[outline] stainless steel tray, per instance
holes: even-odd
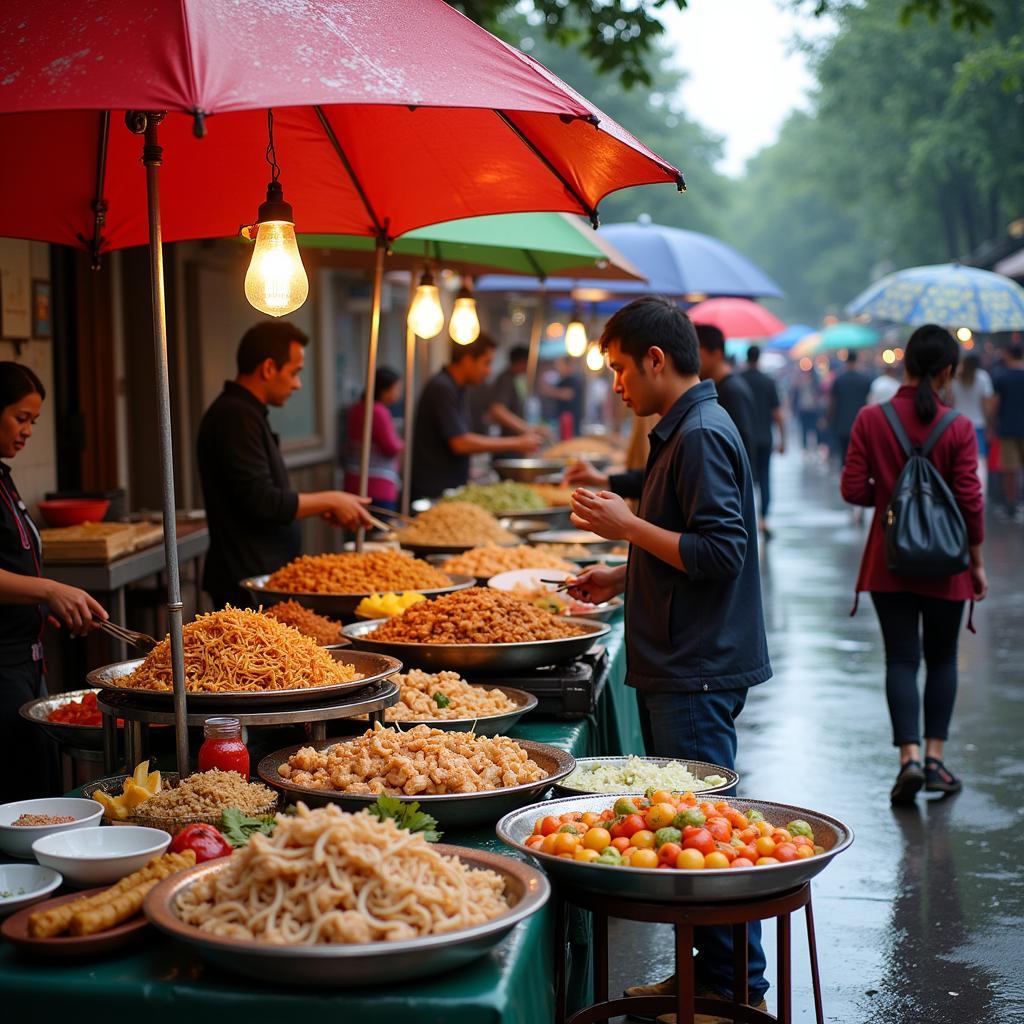
[[[420,794],[409,796],[388,793],[405,802],[415,801],[437,819],[442,830],[447,830],[489,824],[504,815],[542,797],[556,782],[572,772],[576,761],[568,752],[547,744],[519,739],[515,740],[548,775],[545,779],[512,787],[475,793],[451,794]],[[300,748],[312,744],[296,744],[271,753],[261,760],[257,769],[260,780],[286,795],[287,802],[301,800],[309,806],[320,806],[334,802],[348,811],[359,811],[377,800],[378,794],[352,794],[330,790],[299,787],[282,778],[277,768]],[[318,751],[322,751],[347,738],[342,738],[311,745]]]
[[[503,458],[493,460],[492,466],[501,479],[525,483],[533,482],[543,477],[561,473],[569,462],[564,458]]]
[[[194,948],[200,957],[222,969],[267,983],[339,988],[380,984],[388,985],[454,970],[489,952],[520,922],[539,910],[550,897],[550,883],[536,868],[506,856],[437,843],[434,848],[441,854],[458,856],[468,867],[490,869],[503,876],[510,911],[495,920],[451,933],[402,941],[344,945],[288,946],[216,937],[181,922],[173,909],[177,895],[206,874],[222,869],[224,863],[213,861],[173,875],[153,888],[145,900],[145,914],[157,929]]]
[[[515,533],[521,537],[525,537],[532,533],[547,529],[548,525],[544,520],[532,519],[528,517],[524,518],[515,518],[503,516],[499,518],[499,523],[503,528]]]
[[[535,709],[539,702],[535,695],[519,689],[483,683],[475,685],[485,689],[498,689],[516,703],[517,707],[513,710],[497,715],[487,717],[439,720],[433,719],[405,720],[394,722],[388,718],[385,711],[385,721],[389,724],[396,724],[404,729],[423,724],[444,731],[471,731],[482,736],[492,736],[504,734],[523,717]]]
[[[679,758],[661,758],[643,756],[642,761],[658,765],[666,765],[673,762],[683,763],[696,778],[701,779],[711,775],[719,775],[727,780],[723,784],[692,790],[702,795],[725,792],[738,784],[740,776],[736,772],[715,764]],[[599,792],[591,790],[574,788],[561,783],[554,788],[557,794],[565,796],[596,795],[610,797],[637,792],[635,788],[625,787],[616,791]],[[629,758],[620,756],[592,757],[577,759],[577,769],[592,768],[596,766],[624,764]]]
[[[248,591],[255,601],[267,606],[293,599],[301,605],[317,613],[331,617],[350,618],[354,615],[357,606],[369,593],[338,594],[314,593],[300,593],[267,589],[268,574],[243,579],[239,584]],[[473,585],[474,581],[470,576],[449,574],[450,586],[415,591],[429,598],[463,589]]]
[[[37,726],[58,742],[85,750],[103,750],[102,726],[89,726],[49,721],[47,715],[53,710],[74,700],[79,700],[87,694],[101,692],[97,687],[66,692],[56,695],[31,700],[23,704],[19,710],[21,717]]]
[[[367,635],[388,620],[383,619],[354,623],[344,627],[343,632],[356,648],[394,656],[407,667],[435,671],[452,670],[465,674],[506,674],[569,661],[585,653],[599,640],[610,632],[610,625],[568,616],[564,621],[576,624],[587,631],[584,635],[560,639],[515,643],[487,644],[440,644],[376,641]]]
[[[187,692],[189,706],[216,706],[225,710],[231,706],[251,709],[272,704],[322,704],[334,697],[352,693],[401,671],[403,662],[388,655],[375,652],[358,651],[349,646],[338,649],[324,648],[336,660],[353,666],[364,678],[328,686],[266,691],[217,693],[207,692]],[[170,705],[173,701],[172,691],[156,691],[119,685],[119,681],[130,674],[142,663],[143,659],[135,659],[101,667],[89,673],[87,679],[90,685],[105,690],[129,695],[140,700]]]
[[[575,529],[567,529],[563,530],[549,530],[529,535],[530,544],[580,544],[590,549],[596,553],[611,550],[622,541],[611,541],[589,532]]]
[[[817,843],[824,847],[825,853],[807,859],[762,867],[697,870],[693,871],[631,868],[592,864],[564,859],[525,847],[525,840],[532,832],[538,815],[559,815],[568,811],[601,811],[610,805],[610,794],[557,799],[533,805],[505,815],[497,824],[497,836],[509,845],[537,859],[553,880],[594,893],[666,903],[714,902],[758,899],[795,888],[819,874],[837,854],[849,847],[854,838],[852,829],[837,819],[822,813],[790,805],[738,797],[729,799],[738,809],[756,808],[775,824],[784,825],[795,818],[802,818],[812,826]]]

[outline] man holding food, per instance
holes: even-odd
[[[771,677],[762,612],[752,474],[738,429],[717,400],[714,380],[701,381],[698,342],[694,326],[683,311],[663,298],[644,297],[629,304],[609,319],[600,342],[614,373],[614,390],[638,416],[661,415],[650,436],[651,448],[643,478],[638,514],[633,514],[621,496],[606,490],[577,489],[572,497],[573,524],[609,539],[630,542],[628,566],[591,568],[577,577],[569,592],[579,600],[600,603],[625,590],[627,684],[636,687],[647,753],[679,760],[703,760],[733,769],[737,744],[735,722],[744,705],[748,688]],[[733,965],[730,927],[695,929],[697,995],[732,999]],[[758,924],[748,926],[749,1001],[764,1010],[765,964]],[[663,994],[675,992],[675,977],[655,985],[636,986],[628,994]],[[697,1014],[699,1024],[710,1024],[724,1018]]]
[[[242,338],[237,351],[237,373],[202,416],[197,439],[197,456],[210,536],[210,547],[205,564],[203,586],[218,609],[229,603],[237,607],[250,607],[251,599],[238,582],[249,576],[270,572],[298,557],[302,550],[298,519],[319,515],[333,524],[353,530],[370,525],[365,499],[340,491],[298,493],[291,490],[279,443],[268,422],[268,406],[282,407],[300,386],[307,336],[294,325],[281,321],[264,321],[250,328]]]
[[[411,491],[413,498],[438,498],[446,489],[464,486],[469,480],[470,456],[477,453],[528,454],[537,450],[542,438],[529,429],[508,437],[496,437],[472,431],[466,388],[484,385],[490,374],[497,344],[482,332],[476,340],[467,345],[453,344],[450,363],[427,382],[419,399],[415,420]]]

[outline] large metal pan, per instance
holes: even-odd
[[[783,825],[797,817],[807,821],[824,853],[806,859],[762,867],[695,870],[646,869],[592,864],[563,859],[526,847],[525,840],[532,832],[538,816],[551,815],[558,816],[568,811],[602,811],[610,805],[612,796],[605,794],[557,799],[523,808],[508,814],[499,821],[496,830],[498,837],[511,846],[537,859],[554,881],[595,893],[655,902],[678,903],[754,900],[796,888],[819,874],[837,854],[849,847],[854,838],[852,829],[837,819],[822,813],[790,805],[736,797],[729,801],[739,809],[755,808],[774,824]]]
[[[536,868],[506,856],[437,843],[433,848],[443,855],[457,856],[470,868],[493,870],[503,877],[510,910],[495,920],[454,932],[403,941],[305,946],[288,946],[212,936],[180,921],[174,909],[177,897],[204,876],[224,868],[222,861],[215,861],[175,874],[154,887],[146,897],[145,914],[159,930],[194,948],[201,958],[226,970],[267,983],[338,988],[379,984],[390,986],[415,978],[435,975],[459,968],[492,950],[515,925],[540,909],[550,896],[550,883]]]
[[[486,689],[498,689],[517,705],[515,709],[493,716],[476,718],[403,720],[394,724],[404,729],[411,728],[422,724],[444,731],[471,731],[481,736],[494,736],[504,734],[510,729],[523,717],[535,709],[540,701],[535,695],[519,689],[487,684],[474,684]],[[392,724],[387,711],[385,711],[385,723]]]
[[[736,786],[740,777],[736,772],[719,765],[682,758],[662,758],[645,756],[641,759],[647,763],[660,766],[675,762],[684,764],[693,776],[701,780],[709,776],[720,776],[726,780],[722,784],[696,787],[693,792],[701,795],[725,792]],[[560,796],[576,796],[591,794],[609,797],[636,792],[636,787],[626,787],[613,791],[598,791],[566,785],[567,779],[554,788]],[[577,770],[586,770],[601,766],[617,766],[627,762],[627,757],[617,756],[615,757],[591,757],[577,759]]]
[[[547,530],[542,532],[530,534],[529,539],[530,544],[579,544],[586,547],[596,553],[609,551],[622,542],[608,540],[588,531],[573,529]]]
[[[514,643],[478,644],[441,644],[376,641],[369,635],[387,620],[382,619],[356,623],[344,627],[343,632],[356,648],[390,655],[401,660],[404,666],[432,671],[452,670],[464,674],[508,674],[569,661],[585,653],[599,640],[610,632],[610,625],[572,617],[562,620],[579,626],[587,632],[577,636],[559,639]]]
[[[213,706],[226,710],[230,707],[252,710],[269,705],[283,704],[296,705],[325,703],[342,695],[352,693],[401,671],[403,666],[401,661],[385,654],[354,650],[350,646],[339,649],[329,648],[324,649],[336,660],[352,666],[361,674],[362,678],[348,682],[327,686],[252,692],[188,692],[187,699],[191,708]],[[142,664],[143,658],[103,666],[89,673],[87,679],[91,686],[118,693],[127,694],[141,701],[170,705],[173,701],[173,691],[159,691],[128,687],[121,684],[122,680]]]
[[[569,753],[551,745],[525,740],[515,740],[548,775],[542,780],[506,788],[475,793],[443,794],[388,795],[405,802],[415,802],[437,819],[442,830],[446,830],[490,824],[503,815],[539,799],[558,781],[570,773],[575,768],[575,759]],[[262,781],[285,795],[287,802],[303,801],[309,806],[321,806],[328,803],[336,803],[344,809],[355,812],[364,809],[377,800],[379,794],[356,794],[297,786],[280,776],[278,769],[297,750],[311,744],[297,744],[271,753],[260,761],[257,771]],[[347,741],[343,738],[312,745],[320,752],[338,743]]]
[[[565,458],[503,458],[493,460],[492,466],[501,479],[525,483],[534,482],[541,478],[561,473],[569,462]]]
[[[402,539],[401,533],[396,533],[396,537],[402,549],[409,552],[413,555],[431,561],[433,556],[447,556],[459,554],[481,545],[477,543],[455,544],[424,544],[408,542]],[[507,544],[496,545],[503,547],[515,547],[523,542],[518,536]],[[465,577],[452,575],[453,579],[462,579]],[[452,589],[462,589],[460,586]]]
[[[52,711],[74,701],[80,701],[86,694],[102,692],[97,688],[91,688],[65,692],[57,695],[34,699],[23,704],[19,710],[21,717],[39,727],[56,741],[79,749],[90,750],[103,750],[102,726],[90,726],[61,722],[51,722],[47,717]]]
[[[369,593],[338,594],[334,593],[302,593],[269,589],[266,585],[269,573],[242,580],[239,584],[248,591],[255,601],[267,606],[293,599],[304,607],[323,615],[338,618],[352,618],[358,605]],[[444,594],[467,588],[475,583],[471,576],[449,574],[450,585],[437,588],[416,590],[429,599]]]

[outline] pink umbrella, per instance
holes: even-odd
[[[727,338],[748,338],[753,339],[770,337],[785,329],[785,324],[765,308],[750,300],[738,298],[713,298],[696,304],[688,309],[688,314],[694,323],[717,326]]]
[[[182,617],[177,567],[161,241],[236,234],[266,193],[267,220],[297,221],[302,231],[369,235],[377,241],[361,478],[365,494],[384,255],[390,238],[418,226],[473,215],[541,210],[583,213],[596,224],[598,201],[618,187],[666,181],[682,186],[681,174],[532,59],[492,36],[438,0],[97,0],[4,0],[0,13],[0,152],[0,234],[72,245],[92,251],[94,261],[111,248],[150,243],[168,594],[179,770],[187,773]],[[295,211],[281,203],[284,184]],[[138,171],[140,148],[146,185]]]

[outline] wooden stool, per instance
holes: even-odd
[[[675,1011],[678,1024],[693,1024],[694,1012],[712,1014],[746,1024],[777,1021],[792,1024],[790,914],[804,907],[817,1024],[824,1024],[809,882],[794,890],[756,900],[703,904],[666,904],[618,898],[560,885],[555,889],[556,1024],[588,1024],[631,1013],[653,1017]],[[674,925],[678,995],[609,998],[608,918]],[[595,1003],[579,1011],[566,1021],[566,993],[565,934],[568,902],[592,913],[595,957]],[[693,927],[732,925],[734,956],[733,1002],[694,997]],[[777,917],[778,941],[777,1017],[748,1005],[747,923]]]

